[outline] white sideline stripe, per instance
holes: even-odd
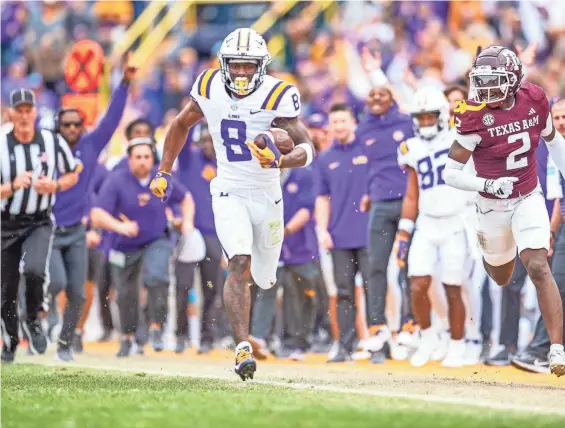
[[[565,408],[561,409],[550,409],[523,405],[518,405],[485,401],[473,401],[473,397],[450,397],[428,394],[417,394],[387,390],[365,390],[331,386],[300,383],[289,383],[277,381],[255,380],[250,380],[249,383],[276,386],[299,390],[305,390],[322,391],[347,394],[353,394],[373,396],[387,398],[394,398],[405,399],[444,404],[457,404],[466,406],[483,407],[498,410],[505,410],[521,412],[532,412],[542,414],[549,414],[553,415],[558,414],[565,415]],[[109,371],[115,371],[131,373],[138,373],[142,372],[150,375],[173,376],[207,379],[223,380],[232,383],[236,383],[243,384],[239,378],[226,377],[222,376],[183,372],[174,372],[163,370],[155,370],[139,368],[133,368],[84,364],[74,362],[70,364],[65,364],[66,367],[84,368]],[[52,363],[39,363],[51,367],[62,367],[61,363],[54,362]]]

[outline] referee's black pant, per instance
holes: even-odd
[[[46,303],[45,289],[48,284],[48,264],[53,238],[53,225],[47,213],[36,216],[25,215],[11,216],[3,213],[1,227],[1,308],[2,330],[4,346],[13,352],[16,348],[19,341],[18,327],[18,289],[21,273],[25,275],[26,289],[25,297],[26,303],[26,322],[31,323],[38,321],[39,312],[47,310]]]

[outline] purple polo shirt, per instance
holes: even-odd
[[[316,195],[314,181],[314,170],[309,167],[292,169],[287,179],[282,185],[284,205],[284,223],[287,224],[299,210],[305,208],[310,212],[310,220],[299,230],[284,239],[281,254],[281,260],[286,264],[300,264],[311,263],[319,257],[316,233],[315,229],[314,208]]]
[[[365,146],[369,162],[368,170],[369,194],[372,201],[383,201],[399,199],[403,197],[406,189],[406,172],[399,167],[397,160],[397,150],[400,143],[413,136],[412,120],[409,115],[401,114],[395,104],[384,115],[377,116],[366,111],[365,116],[360,122],[356,131],[356,139]]]
[[[187,191],[181,183],[173,179],[173,190],[165,205],[160,199],[154,196],[149,189],[149,181],[144,185],[133,175],[129,169],[112,170],[101,187],[96,202],[96,206],[103,209],[118,219],[122,213],[130,220],[138,222],[139,228],[139,235],[134,238],[116,235],[112,243],[112,248],[125,253],[133,252],[164,236],[167,228],[167,220],[165,212],[166,205],[171,206],[182,202]],[[152,177],[158,172],[156,167],[149,176]]]
[[[93,131],[83,135],[71,150],[78,164],[82,165],[77,184],[66,191],[57,193],[55,206],[53,210],[57,226],[71,226],[80,222],[89,205],[89,192],[90,182],[98,163],[98,157],[110,140],[120,122],[126,103],[128,88],[127,84],[121,83],[114,92],[107,112]]]
[[[319,177],[319,195],[325,195],[330,196],[330,219],[328,229],[332,237],[335,249],[353,249],[366,247],[367,241],[368,214],[360,211],[360,202],[367,189],[368,160],[365,151],[365,146],[357,139],[350,144],[343,145],[337,142],[318,158],[317,166]]]
[[[188,139],[178,157],[178,179],[191,193],[195,203],[195,214],[194,225],[204,236],[216,236],[213,210],[212,209],[212,199],[210,193],[210,182],[216,176],[217,166],[216,161],[207,159],[201,151],[197,148],[191,147],[191,135],[189,134]]]

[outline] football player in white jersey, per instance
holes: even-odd
[[[466,230],[462,216],[470,193],[456,190],[444,183],[442,174],[453,138],[449,126],[449,103],[441,91],[432,87],[424,87],[414,95],[411,110],[416,137],[408,139],[399,146],[399,164],[407,169],[408,177],[407,191],[404,198],[396,241],[397,255],[400,266],[404,264],[408,255],[408,273],[411,281],[413,313],[421,329],[421,341],[411,360],[412,366],[422,366],[430,360],[439,343],[437,332],[431,327],[431,306],[428,294],[433,275],[439,271],[439,280],[444,284],[449,310],[449,318],[451,337],[447,353],[442,362],[443,366],[455,367],[463,365],[465,352],[464,328],[465,320],[465,310],[461,294],[461,287],[465,278],[465,269],[468,256]],[[413,231],[414,235],[408,254],[408,242]]]
[[[279,177],[281,168],[303,167],[310,164],[316,152],[306,128],[298,118],[301,111],[300,94],[293,85],[267,75],[266,70],[271,58],[264,39],[252,29],[239,28],[226,37],[218,53],[220,69],[207,69],[197,79],[191,91],[191,100],[173,121],[165,139],[163,158],[151,188],[156,197],[166,198],[170,191],[170,174],[173,163],[185,142],[190,127],[205,117],[212,135],[217,161],[217,177],[211,181],[211,191],[216,230],[228,262],[228,275],[224,289],[224,304],[236,343],[235,372],[243,379],[252,378],[257,367],[249,341],[250,293],[249,286],[254,282],[263,289],[271,288],[275,284],[277,266],[281,250],[284,231],[282,194]],[[283,157],[274,144],[272,136],[268,131],[272,126],[286,130],[296,147]],[[253,141],[260,133],[268,144],[261,150]]]

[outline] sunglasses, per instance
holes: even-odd
[[[60,125],[61,127],[68,128],[72,126],[78,128],[82,127],[82,122],[62,122]]]

